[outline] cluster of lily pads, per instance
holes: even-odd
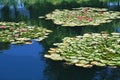
[[[68,9],[60,10],[56,9],[56,10],[51,13],[50,13],[46,15],[46,19],[50,20],[51,18],[55,24],[64,26],[68,26],[72,27],[77,26],[94,25],[101,25],[99,24],[104,23],[111,22],[113,19],[120,18],[120,12],[114,11],[108,11],[107,9],[103,8],[104,9],[96,8],[86,7],[83,7],[79,8],[75,8],[72,10],[66,10]]]
[[[40,41],[46,38],[47,36],[51,31],[46,29],[46,28],[34,26],[28,26],[27,24],[20,22],[22,23],[8,22],[0,22],[0,42],[3,42],[15,44],[22,44],[20,43],[25,44],[30,44],[33,42],[30,40],[35,39],[36,41]]]
[[[94,66],[107,66],[116,67],[120,67],[120,33],[110,33],[112,34],[104,33],[86,33],[82,36],[70,37],[66,37],[64,38],[62,43],[57,43],[53,44],[58,47],[53,48],[50,48],[50,49],[48,52],[50,53],[45,55],[46,58],[49,58],[53,60],[60,61],[58,60],[64,61],[69,64],[78,66],[88,68]]]

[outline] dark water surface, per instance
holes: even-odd
[[[56,0],[56,2],[51,0],[28,0],[24,2],[21,1],[23,0],[19,0],[13,1],[9,0],[10,2],[6,4],[7,3],[0,2],[0,21],[13,21],[18,22],[23,21],[27,24],[32,25],[42,26],[48,29],[53,30],[53,33],[50,34],[48,38],[41,42],[37,42],[33,41],[33,44],[29,45],[13,45],[5,43],[0,43],[0,80],[120,80],[120,68],[116,68],[116,69],[105,67],[106,68],[95,67],[88,69],[72,66],[68,66],[64,64],[61,62],[57,62],[49,60],[44,58],[44,54],[46,54],[50,47],[53,47],[53,43],[60,42],[64,37],[80,35],[85,33],[88,32],[100,32],[102,31],[113,32],[117,31],[120,32],[120,20],[115,20],[110,23],[102,24],[99,26],[90,26],[70,28],[61,27],[61,26],[53,24],[53,22],[51,21],[47,21],[43,19],[38,19],[39,16],[43,16],[48,13],[54,10],[55,9],[65,9],[63,8],[70,9],[76,7],[85,6],[98,7],[102,8],[103,7],[107,8],[111,10],[115,10],[120,11],[120,0],[110,0],[103,2],[97,0],[85,2],[86,1],[80,2],[78,4],[77,0],[62,0]],[[57,1],[60,3],[58,4],[57,5]]]

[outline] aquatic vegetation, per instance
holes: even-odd
[[[0,22],[0,42],[3,42],[15,44],[22,44],[20,43],[25,44],[31,44],[31,39],[33,39],[37,41],[40,41],[46,38],[47,36],[51,31],[52,30],[48,30],[45,28],[34,26],[28,26],[27,24],[20,22],[22,23],[7,22]]]
[[[61,60],[66,62],[67,63],[77,66],[88,68],[94,66],[105,66],[120,67],[120,33],[113,33],[109,34],[104,32],[100,33],[86,33],[82,36],[70,37],[66,37],[64,38],[62,43],[55,43],[53,44],[58,47],[53,48],[50,48],[50,49],[48,52],[50,53],[45,55],[46,58],[50,58],[50,59],[58,61]]]
[[[110,22],[114,19],[120,18],[120,12],[114,11],[107,11],[109,10],[102,8],[104,9],[97,8],[85,7],[81,7],[79,8],[75,8],[71,10],[63,9],[65,10],[59,10],[57,9],[51,13],[50,13],[46,15],[46,19],[48,20],[52,19],[55,24],[65,26],[71,26],[69,27],[79,26],[94,25],[100,25],[102,23],[106,23]]]

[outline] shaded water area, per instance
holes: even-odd
[[[48,53],[49,48],[54,47],[53,44],[54,43],[62,42],[60,41],[65,37],[71,37],[84,34],[84,33],[93,32],[99,32],[104,31],[108,32],[108,33],[117,31],[120,32],[120,20],[115,20],[110,23],[100,24],[102,25],[96,26],[92,26],[76,27],[72,28],[64,27],[58,25],[54,25],[52,21],[48,21],[44,19],[40,19],[37,17],[42,16],[43,16],[48,13],[51,12],[56,9],[70,9],[80,7],[86,7],[86,6],[90,7],[94,7],[107,8],[111,10],[120,11],[120,0],[111,0],[106,1],[102,0],[96,0],[92,1],[88,0],[84,1],[74,0],[55,0],[57,1],[51,0],[8,0],[8,2],[7,3],[1,0],[0,5],[0,21],[10,21],[19,22],[23,21],[27,24],[32,25],[42,26],[53,31],[48,37],[48,38],[44,40],[41,42],[37,42],[33,41],[33,44],[27,45],[15,45],[4,43],[0,43],[0,80],[120,80],[120,68],[116,68],[116,69],[107,67],[103,68],[99,67],[95,67],[88,69],[72,66],[67,65],[61,62],[52,61],[44,58],[44,54]]]

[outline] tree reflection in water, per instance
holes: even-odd
[[[18,11],[21,16],[26,16],[29,20],[30,16],[29,10],[26,9],[23,2],[20,1],[22,0],[17,0],[17,7],[16,5],[17,13]]]
[[[0,4],[0,18],[2,18],[2,10],[4,6],[3,4]]]
[[[19,17],[22,17],[20,18],[24,17],[28,19],[30,18],[30,12],[29,11],[25,6],[23,2],[20,1],[22,0],[17,0],[16,3],[17,4],[12,4],[10,1],[9,4],[3,5],[5,4],[0,4],[0,18],[3,19],[5,18],[5,20],[9,21],[9,19],[12,20],[10,19],[15,19]],[[14,2],[14,1],[13,0],[13,2]]]
[[[92,80],[93,77],[96,70],[97,70],[101,69],[97,67],[85,69],[86,68],[77,67],[73,66],[69,66],[65,64],[64,64],[61,62],[57,62],[49,61],[48,59],[47,64],[49,65],[45,68],[44,73],[47,79],[48,80]]]
[[[84,68],[72,66],[67,66],[61,62],[52,62],[48,60],[47,63],[48,61],[48,66],[45,68],[44,73],[45,76],[47,80],[120,80],[120,73],[119,75],[120,71],[120,68],[113,68],[107,67],[103,68],[99,67],[95,67],[86,69]]]
[[[10,44],[8,43],[1,43],[0,41],[0,51],[4,50],[8,50],[10,48]]]
[[[93,80],[120,80],[120,76],[119,72],[120,74],[120,69],[118,68],[112,68],[106,67],[106,68],[100,71],[98,71],[96,72],[94,77]]]

